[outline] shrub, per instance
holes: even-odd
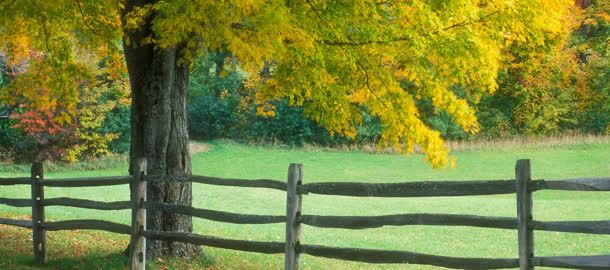
[[[275,108],[273,116],[262,116],[257,114],[257,105],[254,100],[254,91],[244,87],[244,76],[238,72],[228,70],[216,71],[215,54],[200,59],[195,65],[190,78],[188,111],[189,133],[192,138],[201,139],[229,138],[241,141],[274,142],[296,146],[300,146],[309,143],[330,145],[348,142],[345,138],[338,136],[332,136],[323,128],[304,116],[301,108],[289,105],[287,100],[281,100],[269,101]],[[371,133],[374,129],[367,130],[363,129],[363,133]]]
[[[128,105],[119,104],[119,105],[105,113],[104,123],[96,130],[102,134],[117,134],[116,138],[108,143],[109,150],[114,153],[127,153],[130,148],[131,131],[130,118],[131,111]]]

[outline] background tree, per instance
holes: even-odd
[[[489,96],[483,97],[481,102],[477,105],[478,117],[482,125],[482,136],[493,138],[514,136],[518,134],[537,135],[561,134],[568,132],[580,132],[590,134],[608,134],[609,120],[608,116],[610,112],[608,108],[610,93],[608,86],[610,67],[608,63],[608,44],[607,39],[610,27],[610,5],[605,1],[577,1],[578,6],[570,8],[570,15],[565,20],[563,34],[551,39],[539,46],[525,46],[519,45],[511,46],[498,78],[499,90]],[[587,10],[581,9],[587,5]]]
[[[436,110],[443,111],[466,132],[475,133],[480,129],[472,105],[498,87],[496,79],[504,52],[513,44],[537,46],[565,31],[562,25],[570,1],[545,0],[441,1],[331,1],[301,0],[297,1],[239,0],[218,1],[196,0],[155,1],[151,0],[77,0],[37,1],[15,0],[1,3],[0,30],[0,50],[9,54],[8,62],[15,65],[32,48],[43,53],[40,64],[46,70],[42,76],[30,76],[28,80],[9,88],[2,98],[11,102],[15,92],[30,99],[33,107],[63,108],[55,116],[66,121],[75,112],[79,79],[87,74],[86,62],[76,56],[84,50],[96,52],[99,58],[121,53],[121,37],[131,88],[131,161],[145,156],[149,161],[149,174],[169,179],[168,184],[149,183],[149,201],[191,205],[191,185],[181,181],[191,174],[187,129],[186,108],[189,68],[195,56],[206,51],[228,51],[237,59],[231,63],[247,73],[262,114],[273,114],[273,100],[287,99],[289,104],[303,107],[303,114],[332,132],[354,138],[358,124],[363,122],[363,111],[378,119],[382,127],[379,144],[407,153],[419,149],[433,166],[447,165],[449,152],[439,133],[422,120],[418,100],[427,100]],[[191,218],[152,211],[148,217],[148,226],[154,230],[191,231]],[[198,250],[188,245],[153,241],[148,247],[152,258],[161,255],[192,256]],[[458,85],[464,89],[462,97],[453,91]],[[36,93],[46,89],[51,94],[41,97]]]

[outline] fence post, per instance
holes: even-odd
[[[298,221],[301,214],[302,199],[300,194],[297,194],[297,186],[302,185],[302,164],[291,163],[288,172],[287,196],[286,205],[286,227],[285,250],[285,270],[299,270],[299,253],[297,249],[300,243],[300,221]]]
[[[517,161],[515,169],[516,190],[517,198],[517,208],[518,230],[519,265],[521,270],[526,270],[535,269],[531,262],[534,255],[533,229],[529,225],[533,219],[532,210],[532,194],[528,187],[531,182],[531,174],[530,159],[523,159]]]
[[[43,202],[44,198],[44,190],[42,182],[43,178],[43,168],[42,163],[38,162],[32,163],[31,172],[31,187],[32,209],[32,223],[34,263],[37,265],[41,265],[47,263],[46,242],[46,232],[44,228],[45,215]]]
[[[131,270],[144,270],[146,265],[146,240],[142,233],[146,228],[146,209],[143,207],[146,200],[146,183],[143,179],[143,177],[146,173],[147,169],[147,163],[145,158],[138,160],[136,170],[135,168],[131,188],[132,217],[131,226],[131,237],[130,250]]]

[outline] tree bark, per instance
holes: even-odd
[[[151,28],[152,14],[138,31],[125,31],[124,36],[124,51],[130,80],[132,104],[131,111],[131,128],[130,173],[133,173],[137,159],[144,157],[148,162],[148,175],[161,176],[170,181],[166,182],[149,182],[147,188],[147,201],[192,206],[192,192],[191,183],[181,181],[191,175],[191,163],[188,148],[187,113],[186,107],[189,70],[188,65],[179,63],[181,46],[169,48],[157,48],[150,44],[140,44],[143,38],[155,35]],[[148,230],[163,231],[192,232],[192,217],[150,210],[147,214],[147,226]],[[147,254],[149,259],[165,256],[188,258],[198,255],[200,248],[189,244],[148,240],[147,245]],[[123,13],[123,22],[125,22],[125,15],[136,7],[156,1],[127,0]]]

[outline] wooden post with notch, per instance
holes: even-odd
[[[300,244],[300,234],[301,228],[299,218],[300,220],[302,201],[302,196],[297,193],[297,187],[302,185],[302,164],[291,163],[288,172],[287,197],[286,206],[286,228],[285,251],[285,270],[299,270],[299,254],[298,247]]]
[[[531,174],[530,159],[517,160],[515,171],[516,186],[517,202],[518,235],[519,261],[520,270],[527,270],[534,269],[532,262],[534,251],[533,230],[529,225],[533,219],[532,208],[533,204],[532,193],[528,188],[528,186],[531,182]]]
[[[143,178],[147,170],[147,164],[146,159],[143,158],[137,161],[137,166],[134,172],[131,188],[132,217],[131,226],[130,258],[131,262],[131,270],[144,270],[146,265],[146,240],[142,233],[146,228],[146,209],[143,207],[146,200],[146,183]]]
[[[31,187],[32,209],[32,222],[34,263],[37,265],[42,265],[47,262],[46,243],[46,232],[44,228],[45,214],[43,202],[44,198],[44,190],[42,182],[43,178],[43,167],[41,162],[36,162],[32,164],[31,171]]]

